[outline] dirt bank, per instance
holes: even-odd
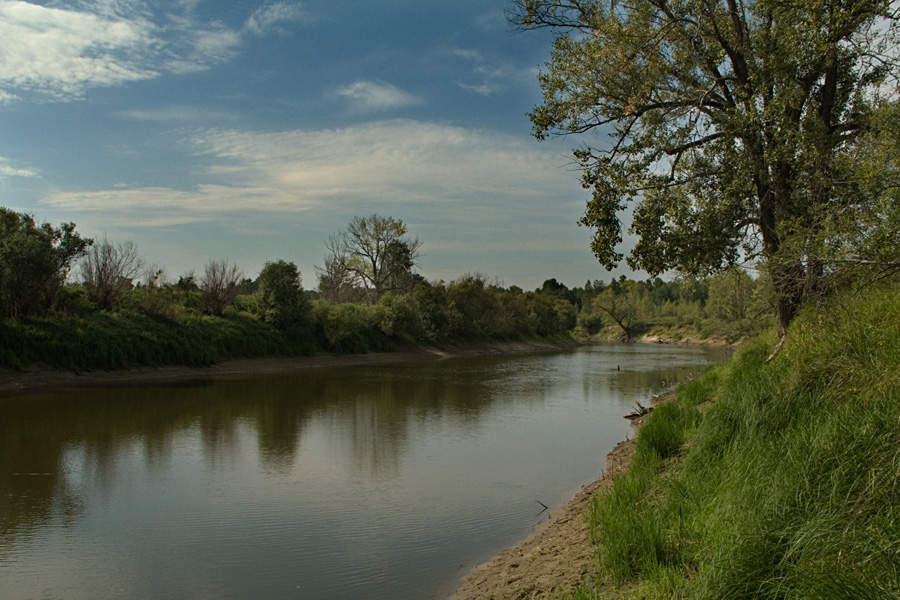
[[[595,571],[594,565],[595,555],[590,539],[586,513],[593,497],[607,489],[615,476],[627,470],[630,466],[634,451],[634,436],[629,440],[621,442],[607,455],[605,472],[601,478],[584,487],[565,505],[553,513],[547,523],[538,528],[532,536],[519,544],[502,552],[489,561],[474,568],[465,578],[450,600],[501,600],[557,598],[574,591],[585,578]],[[674,396],[673,391],[654,398],[654,405],[671,400]],[[642,419],[632,423],[636,431],[644,423]]]
[[[38,368],[21,371],[0,371],[0,396],[62,388],[105,385],[157,384],[239,378],[261,375],[294,372],[306,369],[360,366],[381,366],[422,363],[452,358],[559,351],[576,346],[574,344],[528,341],[477,344],[436,348],[416,347],[394,352],[340,355],[323,354],[299,357],[279,357],[228,361],[201,368],[182,366],[146,367],[106,371],[91,371],[79,373],[63,370]]]

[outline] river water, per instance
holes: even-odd
[[[630,432],[624,415],[635,401],[641,401],[723,358],[721,352],[663,345],[604,345],[551,354],[450,360],[406,366],[321,369],[241,380],[158,386],[82,388],[47,394],[0,398],[0,599],[36,598],[95,599],[101,598],[244,599],[271,598],[399,600],[446,597],[471,567],[523,538],[547,517],[539,502],[558,508],[583,485],[602,474],[606,453]]]

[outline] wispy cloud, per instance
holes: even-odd
[[[0,57],[0,103],[7,103],[31,95],[59,101],[82,98],[87,89],[118,85],[157,77],[163,73],[185,74],[205,70],[216,64],[229,60],[237,53],[243,41],[244,32],[231,29],[218,22],[199,22],[195,15],[196,0],[181,0],[176,6],[176,12],[161,13],[156,4],[141,0],[82,0],[48,6],[17,0],[0,0],[0,37],[3,47]],[[299,19],[300,6],[282,2],[263,6],[249,15],[245,28],[250,33],[261,34]]]
[[[457,80],[456,84],[461,88],[471,92],[486,96],[492,95],[506,89],[509,84],[536,81],[537,69],[532,67],[524,68],[518,67],[508,64],[494,62],[488,59],[478,50],[461,48],[450,49],[450,54],[471,63],[471,72],[469,78]]]
[[[283,24],[307,21],[308,17],[307,13],[300,4],[281,2],[277,2],[259,7],[250,16],[245,23],[245,29],[256,34],[262,34],[271,31],[284,32]]]
[[[13,167],[6,158],[0,156],[0,177],[38,177],[38,172],[28,169]]]
[[[454,48],[449,52],[453,55],[467,60],[482,61],[483,59],[482,53],[476,49]]]
[[[456,81],[457,85],[463,89],[484,96],[489,96],[501,90],[503,87],[497,84],[485,81],[477,84],[470,84],[460,81]]]
[[[503,11],[495,10],[479,15],[475,20],[476,26],[485,31],[495,31],[510,27],[509,21]]]
[[[140,121],[159,122],[204,123],[211,121],[224,121],[233,120],[237,117],[232,113],[225,111],[188,106],[175,105],[149,109],[136,109],[119,112],[119,115],[126,118]]]
[[[336,90],[337,95],[346,98],[356,110],[373,111],[386,110],[405,107],[421,103],[421,99],[390,84],[364,80],[360,80],[341,87]]]
[[[520,208],[525,202],[545,202],[549,198],[558,199],[577,190],[570,173],[561,167],[565,158],[535,147],[528,138],[509,136],[498,133],[409,120],[392,120],[333,130],[299,130],[268,133],[232,130],[211,130],[199,133],[192,140],[196,156],[208,164],[204,184],[185,190],[156,187],[52,193],[42,203],[71,213],[92,212],[118,222],[151,225],[218,220],[225,215],[249,211],[294,213],[313,209],[349,212],[364,206],[417,205],[476,214],[495,215],[499,206]]]

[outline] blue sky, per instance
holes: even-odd
[[[211,258],[229,258],[253,277],[266,260],[284,258],[298,263],[307,288],[317,285],[313,265],[321,264],[325,239],[355,215],[377,213],[402,218],[423,244],[419,270],[430,279],[451,279],[472,271],[531,289],[550,276],[572,285],[609,276],[589,253],[590,232],[576,225],[587,197],[571,161],[572,138],[539,143],[531,135],[527,113],[540,99],[535,72],[548,57],[549,33],[517,33],[506,21],[504,0],[283,1],[231,0],[100,0],[0,1],[0,205],[31,213],[44,222],[75,221],[84,235],[136,243],[142,258],[165,268],[169,278],[201,267]]]

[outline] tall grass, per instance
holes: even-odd
[[[803,313],[793,325],[783,352],[769,363],[764,362],[773,341],[770,335],[747,344],[727,363],[679,390],[675,404],[656,409],[638,437],[633,470],[616,480],[611,493],[594,504],[589,517],[593,536],[597,543],[601,576],[609,580],[638,582],[638,596],[653,598],[900,598],[900,339],[900,288],[871,291],[866,297],[844,297]]]

